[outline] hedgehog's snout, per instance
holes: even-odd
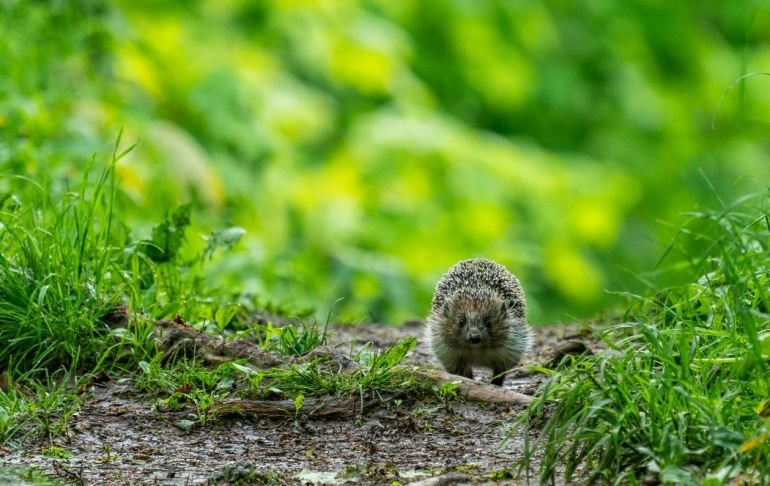
[[[470,321],[466,327],[464,335],[467,342],[472,345],[476,345],[481,343],[488,338],[488,333],[486,329],[475,319],[468,319]]]

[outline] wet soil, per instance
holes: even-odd
[[[155,410],[152,402],[135,395],[125,386],[109,383],[93,387],[91,395],[70,423],[68,436],[53,440],[55,445],[71,452],[72,458],[54,459],[43,456],[40,451],[52,443],[25,444],[23,449],[0,449],[0,468],[34,466],[67,482],[78,484],[190,484],[391,484],[394,480],[404,484],[444,475],[436,484],[469,484],[501,479],[510,485],[527,483],[526,475],[513,479],[508,471],[522,456],[524,431],[510,428],[523,408],[454,402],[447,403],[406,400],[377,407],[356,418],[312,419],[299,423],[290,419],[218,419],[202,427],[181,430],[176,424],[180,416]],[[335,326],[333,341],[343,349],[353,349],[367,342],[383,349],[402,337],[415,336],[421,341],[422,324],[408,323],[402,327],[378,325]],[[535,346],[529,361],[543,363],[566,342],[575,342],[564,337],[575,333],[575,327],[535,327]],[[543,376],[511,373],[504,386],[526,394],[534,394]],[[407,358],[412,364],[438,365],[424,344],[420,343]],[[479,369],[476,379],[489,380]],[[538,483],[533,470],[531,482]]]

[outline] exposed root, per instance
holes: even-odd
[[[179,356],[194,357],[209,365],[218,365],[231,360],[246,358],[249,365],[257,369],[284,368],[301,363],[316,361],[338,373],[348,373],[358,369],[358,364],[331,347],[320,347],[303,356],[291,357],[262,351],[251,342],[243,340],[226,341],[197,330],[178,319],[173,321],[163,320],[157,321],[155,325],[158,346],[163,352],[164,361]],[[458,376],[434,369],[417,369],[412,372],[419,378],[440,386],[446,383],[459,382],[458,395],[467,401],[509,405],[529,404],[533,397],[507,389]],[[271,416],[289,416],[295,413],[294,403],[290,401],[231,401],[217,406],[217,412],[224,415],[237,414]],[[315,399],[306,402],[303,408],[309,416],[345,415],[360,413],[361,405],[356,408],[352,399]]]
[[[208,365],[218,365],[231,360],[247,358],[249,363],[259,369],[278,367],[286,364],[286,358],[274,353],[269,353],[259,350],[254,344],[244,340],[227,341],[197,330],[186,324],[180,318],[173,321],[161,320],[155,322],[155,332],[158,348],[163,351],[163,361],[165,362],[175,358],[185,356],[189,358],[194,357]]]
[[[456,375],[450,374],[444,371],[435,369],[422,369],[415,371],[416,375],[438,385],[442,385],[448,383],[459,382],[458,395],[467,401],[508,405],[529,404],[533,399],[533,397],[508,389],[474,380]]]

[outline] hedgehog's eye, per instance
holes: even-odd
[[[465,316],[460,316],[457,321],[459,328],[463,328],[464,327],[466,323],[466,319]]]

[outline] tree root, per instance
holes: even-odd
[[[246,358],[248,363],[259,369],[271,368],[285,365],[286,358],[275,353],[270,353],[260,350],[252,343],[242,340],[227,341],[197,330],[177,318],[173,321],[165,320],[156,321],[154,326],[157,346],[163,353],[163,363],[180,357],[195,358],[199,360],[204,364],[216,366],[228,361]]]
[[[458,383],[457,394],[466,401],[497,404],[504,405],[526,405],[533,401],[533,397],[508,389],[494,385],[488,384],[460,376],[450,374],[444,371],[436,369],[420,369],[415,372],[415,375],[437,385],[442,385],[448,383]]]
[[[180,356],[193,357],[209,365],[218,365],[231,360],[246,359],[248,364],[256,369],[282,368],[317,360],[320,366],[326,367],[336,373],[348,373],[359,369],[358,364],[331,347],[320,347],[302,356],[288,356],[262,351],[254,343],[244,340],[227,341],[197,330],[177,319],[173,321],[161,320],[154,323],[158,349],[162,350],[164,362]],[[449,383],[458,383],[457,394],[466,401],[508,405],[524,405],[532,402],[532,397],[507,389],[447,373],[442,370],[398,367],[433,385],[439,386]],[[223,415],[291,416],[296,413],[294,401],[254,401],[244,400],[226,402],[217,406],[216,411]],[[357,403],[355,399],[315,399],[307,398],[303,409],[308,416],[351,415],[372,406],[374,402]]]

